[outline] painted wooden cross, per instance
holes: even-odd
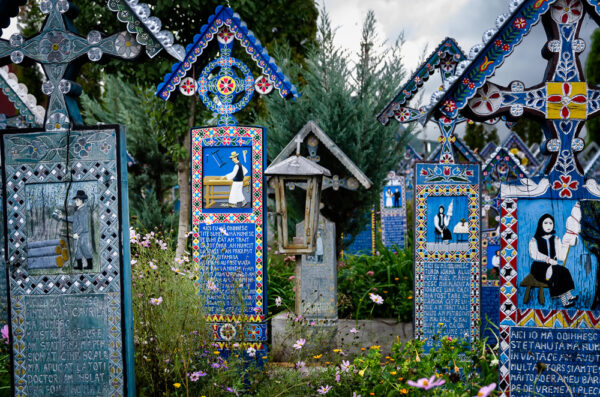
[[[28,59],[41,65],[47,78],[41,89],[49,98],[44,125],[47,131],[59,131],[67,129],[71,124],[83,124],[75,99],[81,92],[81,88],[75,81],[82,58],[86,56],[90,61],[97,62],[105,55],[130,60],[141,54],[141,43],[152,48],[146,52],[152,57],[164,47],[174,56],[181,56],[180,46],[174,46],[172,35],[165,31],[160,31],[160,21],[150,18],[150,10],[146,4],[125,0],[110,0],[107,7],[118,13],[119,20],[128,23],[128,28],[138,36],[130,32],[121,32],[105,37],[99,31],[91,30],[85,38],[77,34],[71,19],[76,14],[71,3],[66,0],[43,0],[40,4],[41,13],[48,15],[39,34],[27,39],[18,33],[14,34],[8,40],[0,40],[0,59],[8,59],[17,65]]]
[[[588,84],[579,58],[585,47],[585,41],[578,36],[587,13],[596,24],[600,24],[600,2],[596,0],[525,0],[509,2],[510,13],[499,16],[495,27],[485,32],[482,43],[471,48],[469,60],[458,65],[457,74],[443,93],[436,96],[427,112],[428,117],[467,117],[480,120],[503,115],[513,120],[526,116],[542,121],[545,140],[540,147],[547,159],[540,175],[501,185],[500,263],[499,392],[502,397],[538,393],[550,396],[561,396],[569,393],[579,396],[596,396],[600,387],[600,378],[585,376],[600,365],[597,349],[600,343],[600,267],[598,222],[600,218],[600,187],[595,179],[586,179],[577,155],[584,149],[584,140],[579,136],[586,120],[597,117],[600,112],[600,90]],[[488,81],[514,49],[541,19],[547,35],[542,54],[547,61],[543,82],[530,87],[517,80],[504,87]],[[541,363],[556,375],[569,377],[558,388],[554,379],[531,370]]]
[[[552,181],[551,188],[562,197],[570,197],[584,188],[584,172],[576,156],[584,149],[584,141],[579,135],[586,121],[600,115],[600,90],[587,84],[579,57],[585,48],[585,42],[579,36],[586,9],[591,10],[592,18],[597,18],[598,1],[559,0],[555,1],[539,1],[527,5],[527,11],[514,20],[509,32],[498,36],[487,45],[488,58],[473,64],[468,62],[458,67],[462,71],[468,66],[468,72],[463,74],[460,81],[455,80],[446,93],[433,99],[442,102],[438,113],[433,108],[429,110],[428,116],[433,113],[453,119],[460,117],[459,113],[478,121],[503,116],[513,119],[523,116],[544,120],[543,129],[545,139],[541,150],[550,156],[542,171]],[[489,76],[529,29],[531,25],[536,23],[542,13],[547,12],[544,23],[549,36],[542,54],[549,60],[544,81],[529,88],[521,81],[514,81],[505,87],[489,82],[484,77]],[[600,193],[596,187],[590,187],[596,193]],[[478,50],[484,50],[482,45]]]

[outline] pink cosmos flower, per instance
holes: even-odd
[[[161,304],[163,300],[162,296],[157,298],[151,298],[150,300],[150,304],[153,305],[157,306]]]
[[[282,303],[282,299],[279,295],[275,300],[275,303],[277,307],[280,307]]]
[[[9,328],[8,324],[6,324],[2,327],[1,331],[1,335],[4,340],[5,338],[5,344],[9,344]]]
[[[366,274],[368,276],[374,276],[374,272],[370,270],[371,271],[367,271]]]
[[[352,328],[349,332],[355,334],[359,333],[359,332],[356,328]]]
[[[384,301],[382,297],[381,296],[377,294],[369,293],[369,296],[372,301],[377,304],[383,304]]]
[[[304,338],[300,338],[300,339],[296,341],[296,342],[293,346],[294,348],[298,350],[302,348],[305,345],[306,341]]]
[[[328,393],[332,388],[332,386],[326,385],[327,386],[322,386],[318,389],[317,390],[318,393],[323,395]]]
[[[426,390],[429,390],[435,387],[443,385],[446,381],[442,379],[436,379],[436,375],[434,375],[428,379],[426,378],[422,378],[415,382],[411,380],[407,380],[407,385]]]
[[[350,367],[350,362],[347,360],[342,360],[340,367],[340,369],[344,372],[348,372]]]
[[[149,263],[149,267],[154,270],[157,270],[158,268],[151,260]]]
[[[496,383],[491,383],[490,385],[482,387],[478,392],[477,395],[477,397],[488,397],[492,391],[496,388]]]

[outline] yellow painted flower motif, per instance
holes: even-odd
[[[172,385],[176,388],[180,388],[181,386],[181,384],[179,383],[175,383]]]

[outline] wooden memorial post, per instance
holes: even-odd
[[[198,283],[199,292],[204,295],[207,302],[207,320],[212,326],[215,339],[222,350],[236,343],[257,349],[259,359],[266,356],[267,275],[265,183],[264,172],[266,164],[266,130],[259,126],[239,126],[233,115],[247,105],[256,91],[260,94],[268,94],[275,88],[282,97],[287,99],[299,97],[297,91],[238,15],[231,8],[219,6],[188,47],[184,59],[174,65],[157,89],[156,95],[167,101],[173,91],[178,90],[185,95],[199,95],[204,105],[218,117],[216,126],[193,128],[191,133],[193,258],[199,267],[200,277]],[[204,67],[197,81],[189,75],[193,66],[201,57],[205,49],[214,38],[218,41],[219,56]],[[255,79],[247,65],[232,56],[233,46],[237,40],[264,74]]]
[[[74,15],[71,3],[65,0],[46,0],[39,3],[40,11],[47,16],[39,34],[28,39],[16,33],[8,40],[0,40],[0,64],[21,62],[28,59],[41,65],[47,78],[41,88],[49,98],[47,111],[42,121],[36,109],[18,108],[28,124],[40,124],[43,128],[0,130],[2,153],[2,198],[6,216],[3,223],[9,288],[10,327],[12,347],[13,392],[17,396],[61,395],[78,396],[135,395],[129,242],[126,157],[124,127],[119,125],[83,126],[75,98],[81,91],[75,80],[82,57],[98,62],[105,54],[130,60],[140,54],[142,41],[151,57],[163,48],[176,54],[178,47],[172,45],[172,36],[147,25],[148,13],[138,11],[142,4],[133,9],[125,1],[113,0],[108,2],[109,9],[120,6],[119,20],[127,17],[138,37],[126,31],[107,36],[92,30],[85,38],[75,34],[70,17]]]
[[[415,338],[426,339],[426,349],[433,346],[433,336],[440,331],[444,335],[472,340],[479,337],[480,237],[480,164],[476,162],[456,164],[453,146],[457,140],[454,134],[456,124],[467,120],[463,118],[453,119],[443,116],[435,119],[441,131],[437,163],[420,162],[415,164],[414,218],[415,222],[414,245],[415,252],[414,263],[415,290],[414,329]],[[443,85],[447,84],[454,74],[458,63],[467,59],[453,39],[448,38],[443,41],[434,52],[417,70],[408,82],[378,116],[380,122],[387,124],[392,117],[402,123],[417,121],[425,123],[426,108],[413,109],[406,106],[408,102],[436,69],[440,70]],[[465,145],[463,153],[469,153]]]
[[[296,302],[295,307],[296,315],[301,315],[306,322],[327,326],[337,326],[337,259],[336,242],[337,238],[335,224],[320,214],[316,248],[314,253],[309,255],[302,255],[296,265]],[[307,122],[271,163],[270,167],[280,163],[293,154],[299,144],[304,143],[303,147],[307,153],[306,158],[317,163],[326,157],[338,163],[335,169],[346,171],[340,175],[334,175],[323,179],[322,190],[331,189],[336,191],[340,189],[353,190],[360,188],[369,189],[373,183],[319,126],[312,120]],[[296,229],[298,237],[304,229],[304,224],[297,224]],[[296,184],[294,188],[307,188],[301,184]],[[324,203],[322,196],[320,201]]]
[[[502,396],[523,396],[538,393],[548,396],[597,396],[600,389],[600,377],[596,376],[600,362],[600,294],[598,278],[598,223],[600,216],[600,187],[595,180],[585,178],[577,157],[585,145],[579,134],[585,122],[600,113],[600,90],[587,83],[578,57],[585,47],[585,41],[578,36],[585,15],[589,15],[596,24],[600,23],[600,5],[599,1],[561,0],[526,0],[510,3],[510,13],[499,16],[496,27],[484,33],[484,43],[472,47],[470,60],[459,66],[459,73],[443,92],[434,98],[428,114],[440,113],[449,118],[459,117],[459,112],[475,119],[483,119],[505,115],[511,119],[533,117],[543,122],[544,141],[541,149],[548,158],[540,175],[511,184],[501,184],[500,267],[500,373],[499,388]],[[549,61],[546,67],[540,67],[540,75],[545,70],[544,81],[530,88],[516,79],[505,88],[488,80],[536,23],[542,20],[548,39],[543,45],[542,55]]]

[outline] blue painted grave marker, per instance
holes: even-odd
[[[405,240],[407,224],[406,221],[406,187],[405,178],[397,175],[393,171],[388,174],[387,182],[383,189],[380,202],[381,228],[382,243],[387,247],[391,247],[395,246],[401,249],[405,248]]]

